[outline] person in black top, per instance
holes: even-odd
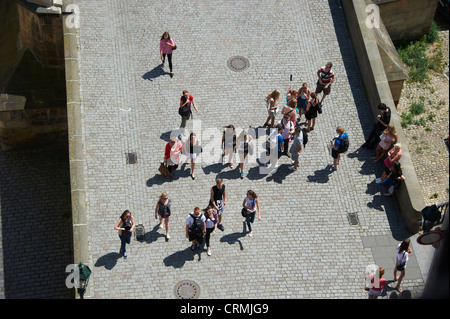
[[[225,186],[220,178],[216,180],[216,185],[211,188],[209,205],[213,207],[216,211],[218,216],[218,223],[217,228],[218,228],[222,231],[224,231],[224,227],[222,224],[222,214],[224,209],[226,197]]]
[[[378,104],[378,109],[380,113],[377,117],[377,121],[374,126],[369,136],[366,141],[361,147],[364,148],[372,148],[379,143],[379,138],[390,122],[391,115],[391,111],[389,107],[388,107],[383,103]]]

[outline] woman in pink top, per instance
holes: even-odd
[[[387,125],[387,126],[383,133],[380,137],[381,140],[378,145],[376,149],[376,156],[371,158],[376,162],[377,162],[384,157],[386,153],[392,145],[396,144],[398,140],[398,138],[396,130],[394,126],[392,125]]]
[[[164,33],[161,38],[160,43],[160,53],[163,66],[164,66],[165,60],[166,55],[167,55],[169,63],[170,73],[171,78],[173,76],[172,59],[172,53],[176,48],[175,42],[174,41],[170,36],[168,32],[164,32]]]
[[[379,268],[379,270],[377,270],[376,274],[372,274],[370,275],[371,283],[371,287],[368,291],[368,298],[371,299],[376,299],[384,292],[382,291],[386,289],[386,283],[387,283],[386,279],[382,278],[385,272],[385,268]],[[378,279],[377,276],[375,276],[378,275]]]
[[[394,163],[400,161],[400,160],[402,156],[401,144],[397,143],[392,149],[388,151],[387,157],[384,161],[385,166],[386,166],[384,171],[381,177],[381,181],[384,181],[391,172],[393,167]]]

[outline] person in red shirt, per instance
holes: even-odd
[[[191,106],[192,108],[193,106],[199,116],[200,113],[195,104],[193,96],[189,94],[188,90],[184,90],[180,99],[180,110],[183,109],[187,109],[187,114],[181,113],[180,114],[182,118],[182,121],[180,126],[182,129],[184,134],[184,130],[186,126],[186,121],[190,119],[192,116]]]
[[[383,290],[386,290],[386,279],[382,278],[384,274],[385,270],[384,268],[380,268],[377,272],[379,275],[377,279],[374,273],[370,275],[371,280],[372,288],[369,289],[368,294],[368,298],[371,299],[376,299],[382,294]]]
[[[169,173],[169,177],[172,178],[173,176],[173,171],[177,169],[180,160],[179,155],[182,151],[182,147],[181,143],[176,139],[178,138],[173,137],[166,145],[165,149],[164,158],[164,162],[168,169]]]

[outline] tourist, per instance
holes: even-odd
[[[294,132],[295,128],[295,124],[290,119],[290,118],[289,114],[286,114],[281,121],[276,124],[281,124],[283,128],[283,129],[281,133],[282,136],[284,141],[283,155],[290,157],[289,153],[288,152],[289,143],[291,138],[291,136]]]
[[[295,171],[297,170],[299,163],[299,155],[303,147],[303,133],[301,128],[300,127],[296,127],[294,133],[292,145],[290,149],[291,157],[293,161],[293,165],[289,167],[290,170]]]
[[[307,132],[314,130],[315,125],[318,114],[320,108],[319,101],[317,98],[315,92],[311,93],[311,98],[308,103],[306,108],[305,117],[307,121],[307,129],[306,127]]]
[[[377,268],[376,274],[371,274],[370,279],[371,277],[371,281],[372,287],[369,289],[368,294],[368,298],[371,299],[376,299],[383,294],[386,290],[386,283],[387,283],[386,279],[382,278],[385,272],[385,268]]]
[[[170,72],[170,76],[173,77],[172,55],[172,54],[175,49],[176,49],[176,45],[174,41],[170,36],[168,32],[164,32],[160,40],[160,52],[162,63],[163,67],[164,66],[166,54],[168,59]]]
[[[264,127],[265,127],[269,125],[269,121],[271,122],[270,127],[273,128],[276,114],[277,114],[278,110],[278,106],[277,102],[279,99],[281,94],[279,90],[274,90],[272,93],[267,96],[265,100],[267,105],[268,116],[264,125]]]
[[[335,80],[335,75],[332,69],[332,63],[328,62],[325,66],[321,67],[317,72],[318,79],[316,88],[315,93],[318,94],[322,92],[324,93],[320,102],[322,104],[325,97],[330,94],[331,89],[331,85]]]
[[[244,165],[244,162],[248,154],[250,149],[252,146],[253,139],[251,136],[244,132],[243,131],[238,139],[239,148],[238,149],[239,157],[240,163],[239,161],[240,174],[240,178],[243,179],[244,173],[243,169]]]
[[[297,121],[297,110],[296,112],[297,106],[297,100],[290,100],[288,104],[284,106],[281,112],[284,118],[285,115],[289,116],[290,121],[291,121],[294,123],[298,122]]]
[[[391,196],[394,192],[394,190],[398,188],[401,182],[405,180],[405,178],[402,174],[401,168],[401,164],[398,162],[393,163],[393,168],[389,175],[382,181],[383,185],[387,187],[388,190],[387,193],[383,193],[384,196]],[[377,178],[377,182],[378,184],[378,180]],[[381,183],[381,178],[380,181]]]
[[[165,165],[168,169],[169,173],[169,177],[171,178],[173,177],[173,173],[178,167],[180,159],[179,156],[182,151],[182,146],[181,144],[176,137],[172,137],[170,141],[166,144],[164,156],[164,163]]]
[[[400,143],[396,143],[393,148],[389,150],[387,154],[387,158],[384,160],[385,168],[383,173],[381,177],[381,182],[383,182],[391,172],[393,167],[394,163],[398,162],[402,157],[402,150],[401,145]]]
[[[331,147],[332,147],[331,152],[331,153],[333,160],[333,165],[332,170],[337,170],[337,166],[339,163],[340,158],[342,153],[346,151],[343,147],[347,142],[347,148],[348,146],[348,135],[345,131],[340,125],[336,129],[336,134],[337,132],[338,136],[330,141]]]
[[[203,242],[203,238],[206,233],[206,228],[205,224],[206,218],[201,212],[199,207],[195,207],[193,213],[189,214],[185,222],[186,226],[186,237],[192,243],[191,250],[193,251],[200,246]]]
[[[297,106],[299,113],[299,122],[301,119],[303,114],[306,114],[306,109],[311,96],[311,90],[307,87],[307,83],[303,83],[301,88],[299,89],[297,97]]]
[[[199,141],[195,133],[191,132],[188,140],[187,138],[182,148],[190,160],[191,164],[191,173],[190,175],[193,180],[195,180],[194,172],[195,168],[195,161],[197,157],[202,151],[202,149],[199,143]]]
[[[126,245],[131,243],[131,238],[135,225],[134,218],[129,210],[125,210],[121,215],[116,223],[114,227],[115,230],[118,230],[121,243],[120,251],[119,254],[123,256],[125,260],[127,257],[126,249]]]
[[[225,129],[223,133],[221,146],[224,152],[224,158],[228,156],[228,164],[230,168],[233,168],[233,163],[232,159],[234,154],[236,151],[236,131],[234,126],[230,124],[230,125],[224,127]]]
[[[256,211],[258,211],[258,220],[261,220],[260,207],[258,198],[256,194],[253,190],[248,190],[243,202],[243,217],[245,213],[246,214],[245,218],[246,218],[245,222],[246,222],[249,232],[249,236],[252,237],[253,234],[251,225],[254,221],[256,215]]]
[[[271,132],[266,143],[266,147],[265,158],[261,163],[262,165],[267,166],[270,160],[271,164],[271,167],[274,168],[278,167],[278,161],[281,156],[284,152],[284,140],[281,134],[284,128],[282,124],[277,124],[275,129],[271,129]]]
[[[201,114],[198,110],[194,101],[194,97],[186,90],[184,90],[180,99],[179,115],[182,117],[182,121],[180,126],[182,130],[183,134],[185,129],[187,120],[188,120],[193,117],[192,116],[192,106],[196,110],[197,114]]]
[[[387,125],[387,127],[381,135],[380,137],[380,141],[376,149],[376,156],[371,158],[376,162],[377,162],[385,156],[387,151],[391,148],[392,145],[397,143],[398,139],[397,133],[395,127],[392,125]]]
[[[163,228],[163,223],[164,221],[164,225],[166,234],[166,239],[168,240],[170,239],[169,230],[169,221],[171,214],[171,201],[168,196],[169,195],[165,192],[160,195],[157,203],[155,209],[155,218],[156,220],[159,216],[159,229]]]
[[[210,242],[210,238],[211,234],[214,236],[216,231],[218,220],[217,214],[214,210],[212,206],[208,206],[207,208],[202,211],[204,211],[205,221],[206,232],[205,235],[205,241],[207,249],[207,256],[211,256]]]
[[[378,142],[379,141],[379,137],[389,124],[390,124],[391,112],[390,108],[385,105],[387,104],[381,103],[377,106],[377,108],[380,114],[378,114],[377,118],[377,122],[375,123],[373,128],[369,136],[366,141],[361,147],[364,148],[371,148],[375,146]]]
[[[222,179],[218,178],[217,180],[216,178],[216,185],[211,188],[209,206],[213,207],[217,213],[218,217],[218,223],[217,228],[218,228],[222,231],[224,231],[224,227],[222,224],[222,217],[225,205],[226,195],[225,186],[223,183]]]
[[[395,288],[397,291],[402,292],[402,288],[400,286],[406,272],[406,265],[409,259],[409,255],[411,252],[411,248],[409,247],[410,241],[409,237],[408,239],[405,239],[402,243],[397,246],[397,250],[396,263],[394,271],[394,282],[398,282]],[[401,272],[400,273],[400,277],[397,278],[397,271]]]

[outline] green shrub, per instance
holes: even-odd
[[[413,116],[421,114],[425,112],[425,107],[423,103],[424,102],[413,102],[410,107],[410,112]]]

